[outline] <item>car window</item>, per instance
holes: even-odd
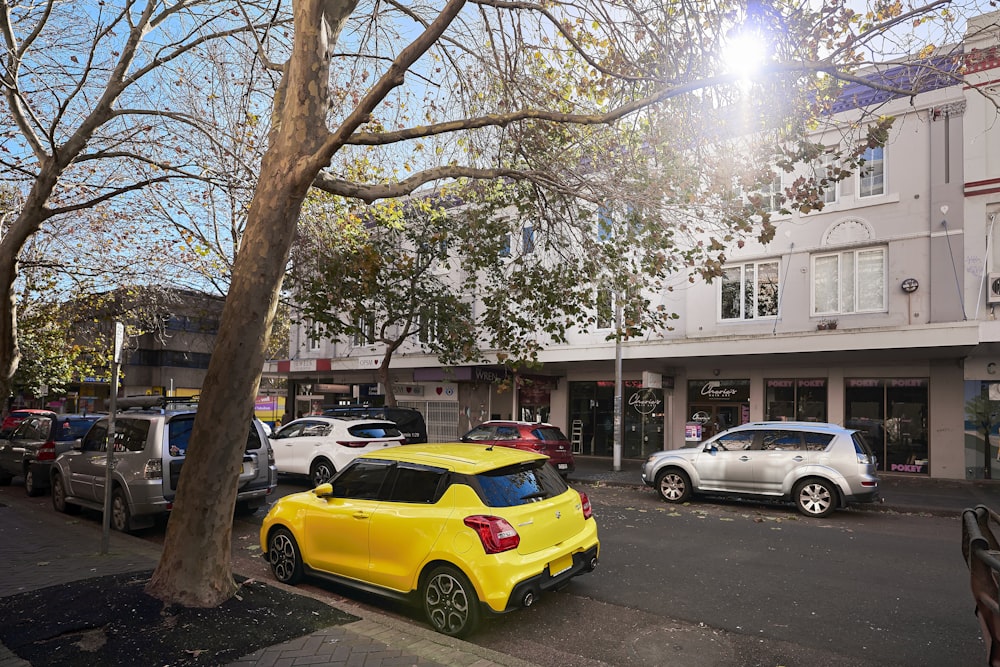
[[[834,438],[834,434],[806,432],[804,433],[805,445],[805,449],[808,451],[825,451]]]
[[[532,430],[532,434],[540,440],[547,441],[564,441],[568,439],[560,429],[556,427],[540,427]]]
[[[496,431],[495,440],[513,440],[520,439],[520,435],[516,427],[506,426],[497,426]]]
[[[356,460],[351,466],[347,468],[333,480],[333,496],[340,498],[363,499],[373,500],[378,499],[380,490],[391,468],[391,464],[385,461],[367,460]]]
[[[797,431],[780,429],[776,430],[764,430],[759,432],[761,440],[760,449],[767,451],[800,451],[803,449],[801,432]]]
[[[18,426],[11,439],[36,440],[48,440],[49,433],[52,425],[52,420],[48,417],[41,417],[33,416],[26,419]]]
[[[445,470],[410,465],[401,462],[397,467],[393,486],[388,495],[388,500],[396,502],[419,503],[434,504],[441,496],[441,483],[445,476]]]
[[[114,451],[119,452],[142,452],[145,448],[150,422],[146,420],[116,418],[115,425]]]
[[[491,439],[493,428],[488,426],[480,426],[473,429],[464,436],[463,440],[474,441],[482,441]]]
[[[281,439],[301,436],[304,428],[310,423],[308,422],[297,422],[285,426],[277,431],[273,436],[277,439]]]
[[[401,433],[396,425],[388,422],[383,423],[375,423],[349,426],[348,431],[352,436],[362,438],[396,438],[401,437]]]
[[[755,431],[736,431],[738,432],[726,433],[714,440],[711,444],[722,450],[731,451],[738,451],[750,449],[754,440]]]
[[[484,503],[490,507],[508,507],[517,506],[556,496],[566,491],[568,487],[558,473],[544,460],[540,460],[482,473],[476,476],[481,491],[480,495]]]
[[[194,423],[194,415],[181,415],[173,418],[167,426],[168,453],[174,457],[181,457],[186,456]],[[251,420],[246,447],[246,451],[259,449],[262,443],[256,428]]]
[[[82,447],[83,451],[104,451],[107,439],[108,422],[103,420],[96,423],[87,433],[82,442]]]
[[[176,457],[185,456],[190,439],[191,432],[193,428],[194,418],[185,417],[179,418],[175,418],[170,421],[167,427],[168,431],[168,451],[171,456]]]
[[[324,437],[330,434],[332,430],[332,426],[330,424],[323,422],[310,422],[303,425],[300,434],[301,436],[316,437]]]
[[[94,423],[95,419],[77,418],[63,418],[58,424],[54,436],[54,440],[63,442],[74,440],[83,437]]]
[[[874,453],[861,432],[854,432],[852,435],[852,439],[854,444],[855,450],[858,454],[864,454],[874,460]]]

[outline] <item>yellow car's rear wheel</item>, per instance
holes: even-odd
[[[464,574],[452,566],[443,565],[434,569],[426,580],[422,592],[422,597],[427,618],[436,631],[455,637],[465,637],[475,630],[479,623],[481,614],[477,595],[475,589]]]

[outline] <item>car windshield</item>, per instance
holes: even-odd
[[[562,494],[569,488],[561,477],[543,459],[483,473],[477,475],[483,501],[488,507],[509,507],[521,505]]]

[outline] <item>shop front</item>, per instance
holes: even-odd
[[[688,380],[688,401],[686,415],[685,441],[702,441],[713,436],[722,431],[750,421],[750,380],[737,379],[715,380]]]
[[[615,382],[611,380],[569,382],[569,413],[570,437],[574,445],[574,453],[597,456],[613,456],[614,442]],[[622,389],[622,424],[623,428],[621,457],[626,458],[646,458],[650,453],[664,449],[664,401],[662,389],[644,388],[640,380],[625,380]]]
[[[910,473],[930,475],[927,419],[929,382],[927,378],[846,378],[845,383],[845,426],[862,431],[879,460],[879,471]]]

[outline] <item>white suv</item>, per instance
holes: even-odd
[[[195,416],[194,405],[189,403],[183,410],[173,409],[161,396],[119,399],[118,406],[124,409],[115,416],[115,425],[110,526],[117,530],[126,531],[152,526],[157,516],[165,516],[172,508]],[[57,512],[76,513],[82,506],[103,512],[107,471],[107,447],[109,418],[105,416],[95,422],[79,444],[59,456],[51,467],[52,503]],[[260,421],[252,417],[248,423],[247,439],[235,508],[240,512],[254,511],[265,504],[267,495],[277,486],[277,474],[271,447]]]
[[[277,469],[279,473],[308,476],[315,487],[324,483],[359,455],[387,447],[404,444],[406,440],[397,426],[392,422],[382,420],[341,418],[326,416],[310,416],[294,420],[283,426],[271,435]]]
[[[828,423],[779,421],[751,423],[735,427],[702,442],[690,443],[681,449],[656,452],[643,464],[641,476],[644,483],[656,489],[664,500],[671,503],[681,503],[698,493],[772,497],[793,501],[801,514],[813,517],[824,517],[852,502],[875,502],[880,498],[876,458],[860,432]]]

